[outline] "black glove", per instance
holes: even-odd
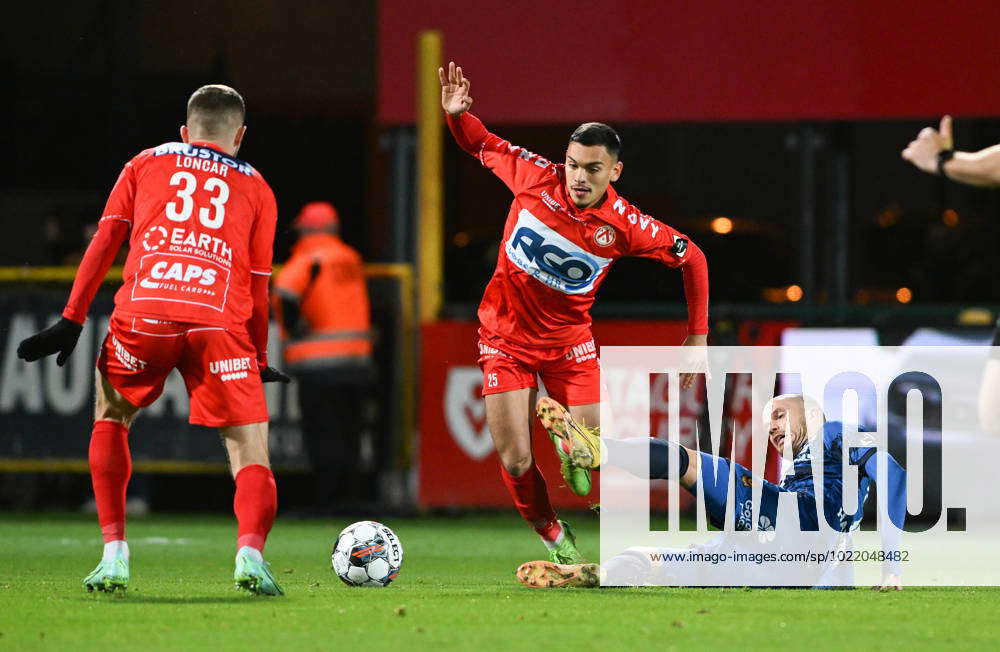
[[[261,371],[261,378],[263,383],[273,382],[290,383],[292,379],[287,375],[274,367],[268,366]]]
[[[64,366],[75,347],[82,331],[82,325],[62,317],[59,322],[24,340],[20,343],[17,352],[19,358],[31,362],[55,353],[59,353],[56,361],[59,366]]]

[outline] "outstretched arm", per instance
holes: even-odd
[[[446,113],[446,122],[458,145],[469,154],[478,158],[483,165],[491,170],[514,192],[543,178],[555,174],[555,167],[551,162],[505,140],[490,132],[480,120],[468,111],[473,101],[469,94],[470,84],[460,67],[451,62],[447,70],[439,68],[439,79],[442,89],[442,106]]]
[[[701,338],[697,343],[704,344],[708,331],[708,312],[709,290],[708,267],[707,260],[700,248],[692,242],[688,242],[688,249],[686,259],[682,266],[683,277],[688,313],[688,338]]]
[[[130,223],[116,218],[103,218],[98,224],[98,228],[87,248],[76,273],[69,298],[62,314],[64,318],[81,325],[85,322],[89,308],[96,293],[108,272],[122,244],[130,233]]]
[[[638,221],[643,227],[628,229],[627,234],[629,239],[627,255],[655,259],[672,268],[681,268],[688,312],[688,334],[682,345],[703,347],[707,344],[708,324],[709,280],[707,260],[702,250],[685,235],[665,224],[643,214]],[[690,352],[688,363],[692,369],[707,369],[706,351],[702,348]],[[681,374],[681,386],[686,389],[692,387],[696,373]]]
[[[135,176],[133,166],[130,161],[124,167],[109,196],[95,235],[89,244],[77,271],[69,298],[62,317],[83,325],[92,301],[114,260],[121,245],[129,235],[132,225],[135,195]]]
[[[938,131],[928,127],[924,128],[912,142],[902,151],[902,157],[923,171],[934,174],[940,173],[952,180],[970,185],[985,187],[1000,186],[1000,145],[995,145],[976,152],[953,151],[952,118],[946,115],[941,120]],[[942,164],[940,156],[943,151],[947,153],[943,156],[946,160]],[[948,152],[954,152],[949,160]]]
[[[131,230],[134,201],[135,181],[131,162],[122,171],[110,195],[96,232],[89,244],[75,276],[69,299],[58,322],[21,342],[18,348],[18,357],[30,362],[58,352],[57,365],[63,366],[76,346],[93,299],[111,266],[118,251]]]
[[[686,260],[682,267],[683,279],[688,312],[688,334],[684,341],[683,346],[703,347],[707,345],[708,322],[708,268],[707,261],[702,251],[693,242],[689,242]],[[697,353],[689,359],[692,368],[708,370],[705,349],[697,349]],[[681,374],[681,388],[688,389],[693,386],[697,375],[696,373]]]

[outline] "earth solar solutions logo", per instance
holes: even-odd
[[[986,424],[981,417],[1000,388],[983,387],[991,347],[863,347],[602,347],[602,431],[610,455],[601,468],[601,551],[606,585],[662,584],[702,586],[806,586],[999,584],[1000,568],[989,562],[987,549],[1000,533],[1000,499],[984,479],[995,477],[992,460],[1000,458],[1000,424]],[[651,442],[648,435],[653,378],[668,376],[668,442]],[[694,434],[680,439],[680,405],[704,406]],[[680,476],[682,448],[689,462],[684,476]],[[735,418],[743,400],[749,419]]]

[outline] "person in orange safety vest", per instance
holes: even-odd
[[[285,369],[297,380],[303,437],[316,481],[314,510],[335,512],[340,504],[363,493],[359,473],[360,441],[373,371],[369,298],[360,253],[339,239],[339,213],[329,202],[314,202],[305,205],[293,223],[300,236],[274,282],[275,313],[282,327]]]

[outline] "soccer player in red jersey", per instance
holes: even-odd
[[[447,71],[439,69],[443,107],[449,128],[459,146],[496,174],[515,195],[506,222],[497,266],[479,308],[479,363],[483,373],[487,422],[501,461],[501,476],[520,514],[540,535],[555,563],[576,563],[582,558],[565,523],[558,520],[549,500],[545,481],[535,464],[531,450],[530,421],[539,376],[552,398],[568,406],[573,418],[592,427],[599,425],[600,374],[589,309],[612,261],[625,256],[647,257],[682,270],[689,317],[689,332],[684,345],[705,346],[708,332],[708,274],[705,256],[689,238],[637,209],[609,185],[621,176],[620,139],[609,126],[593,122],[580,125],[570,137],[563,164],[553,163],[489,132],[481,121],[468,112],[471,106],[470,85],[461,68],[450,62]],[[574,468],[568,473],[572,491],[585,496],[591,490],[590,472]],[[694,377],[685,376],[683,384],[689,386]]]
[[[128,432],[140,408],[150,405],[161,394],[167,374],[176,367],[184,378],[190,399],[190,423],[220,428],[235,481],[234,509],[238,523],[235,581],[239,587],[257,594],[282,595],[261,554],[276,513],[276,487],[268,457],[268,416],[262,382],[289,380],[283,373],[267,366],[268,292],[277,209],[271,188],[254,168],[236,157],[246,131],[244,99],[230,86],[210,85],[197,89],[188,101],[185,126],[180,127],[181,142],[166,143],[140,153],[126,164],[110,195],[96,233],[80,265],[61,321],[20,343],[18,355],[29,362],[58,352],[57,364],[64,364],[77,342],[91,302],[123,241],[128,240],[129,252],[108,331],[97,362],[95,419],[88,453],[91,475],[105,547],[102,561],[83,583],[88,590],[111,591],[128,588],[129,552],[125,534],[125,495],[131,472]]]

